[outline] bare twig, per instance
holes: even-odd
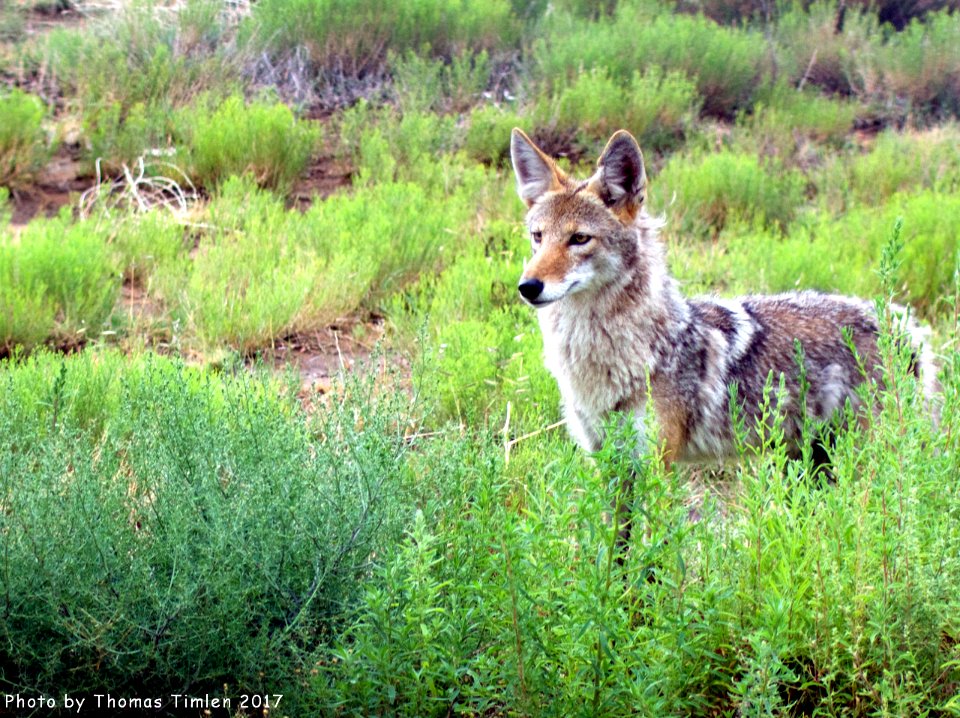
[[[798,92],[802,91],[814,67],[817,57],[817,48],[814,48],[812,55],[805,72],[798,85],[797,90]]]
[[[109,217],[111,209],[131,204],[142,213],[159,206],[165,207],[178,214],[186,214],[192,204],[198,197],[197,191],[190,179],[181,169],[172,163],[160,160],[145,161],[142,155],[135,164],[136,173],[126,164],[121,166],[121,177],[115,180],[105,179],[100,158],[95,163],[96,183],[81,195],[78,205],[80,217],[88,217],[95,206],[100,205]],[[148,174],[148,169],[174,170],[169,174],[180,175],[177,179],[160,173]]]

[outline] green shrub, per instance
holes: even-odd
[[[639,67],[661,66],[667,73],[674,71],[683,72],[696,83],[704,113],[729,118],[740,108],[748,106],[760,80],[765,74],[766,46],[762,36],[752,32],[721,27],[701,16],[673,15],[650,9],[649,5],[622,3],[613,18],[603,18],[592,24],[578,19],[559,17],[550,26],[544,39],[535,43],[534,55],[540,77],[550,85],[572,82],[582,71],[597,68],[608,70],[611,77],[626,85]]]
[[[879,56],[877,69],[882,73],[883,83],[880,88],[908,101],[913,109],[922,114],[932,114],[941,116],[960,115],[960,57],[955,49],[960,45],[960,13],[943,11],[929,15],[923,22],[914,20],[903,31],[892,36]]]
[[[340,140],[342,151],[356,169],[354,184],[358,186],[375,184],[379,182],[408,181],[419,183],[426,188],[442,190],[450,183],[449,176],[458,163],[449,161],[447,157],[459,143],[459,134],[454,116],[443,116],[428,112],[411,111],[400,113],[390,108],[374,109],[364,100],[343,114],[341,123]]]
[[[510,134],[513,128],[526,124],[519,113],[493,105],[483,105],[473,110],[469,117],[469,123],[464,140],[464,149],[472,159],[494,165],[500,165],[509,157],[510,145]]]
[[[0,235],[0,353],[7,354],[19,345],[28,350],[46,340],[58,345],[75,345],[98,336],[115,303],[120,286],[119,275],[115,272],[103,233],[92,222],[74,223],[62,216],[58,218],[33,220],[16,238]]]
[[[568,86],[560,90],[556,102],[556,124],[561,130],[576,131],[584,138],[604,141],[616,130],[626,128],[635,135],[645,149],[656,150],[668,149],[682,138],[685,130],[697,113],[696,86],[682,74],[674,72],[666,74],[656,65],[641,74],[635,72],[626,86],[620,86],[605,70],[595,69],[579,76]]]
[[[50,148],[42,123],[46,114],[46,109],[39,98],[15,88],[8,92],[0,94],[0,186],[18,186],[29,182],[42,167],[50,154]]]
[[[387,183],[359,189],[352,196],[333,196],[313,206],[305,215],[304,241],[317,256],[314,285],[303,317],[309,327],[328,322],[361,306],[376,310],[380,302],[424,274],[432,274],[445,261],[462,252],[462,237],[476,213],[482,188],[489,179],[484,173],[471,172],[463,175],[447,195],[435,194],[416,184],[405,182]]]
[[[452,419],[466,426],[502,426],[508,402],[512,404],[511,423],[517,431],[532,431],[558,419],[559,399],[554,381],[543,366],[541,340],[534,313],[518,299],[515,287],[526,251],[526,238],[520,234],[518,222],[500,220],[491,224],[482,237],[465,237],[462,253],[437,276],[426,275],[388,302],[387,312],[403,341],[409,343],[425,341],[420,331],[425,322],[430,356],[423,371],[430,376],[437,399],[436,421]]]
[[[173,106],[185,104],[202,93],[216,90],[227,92],[238,79],[242,57],[218,15],[218,4],[207,0],[195,0],[172,12],[153,3],[138,1],[124,5],[120,12],[109,13],[78,30],[61,30],[51,33],[44,48],[46,63],[56,76],[76,98],[81,110],[102,108],[118,102],[124,112],[138,102],[148,106],[166,103]]]
[[[313,63],[321,68],[342,70],[352,77],[375,69],[385,61],[387,47],[399,53],[429,46],[436,55],[452,57],[466,50],[480,51],[509,46],[517,40],[519,27],[506,0],[479,2],[475,0],[405,0],[387,5],[369,0],[264,0],[255,6],[253,19],[256,31],[265,45],[279,51],[305,46]]]
[[[780,77],[794,87],[812,85],[832,93],[849,94],[870,92],[877,78],[869,69],[872,59],[881,49],[883,38],[876,15],[865,8],[847,7],[843,14],[842,30],[837,33],[838,7],[836,1],[813,2],[806,9],[802,3],[792,3],[773,28]]]
[[[914,398],[913,378],[890,360],[891,387],[867,430],[840,431],[833,454],[835,484],[823,489],[810,479],[810,458],[791,461],[777,442],[776,385],[772,386],[766,415],[772,430],[764,446],[719,487],[694,486],[633,451],[636,439],[616,430],[590,466],[547,433],[526,440],[535,458],[530,470],[513,478],[498,437],[485,439],[482,457],[452,488],[451,499],[416,521],[399,551],[368,586],[356,621],[323,662],[315,684],[319,713],[413,716],[497,712],[544,716],[701,715],[777,715],[793,711],[833,716],[886,711],[917,714],[955,705],[957,583],[960,575],[957,491],[943,484],[957,469],[952,449],[955,413],[937,433]],[[607,517],[626,475],[634,479],[632,546],[621,562],[614,560],[616,529]],[[956,403],[956,378],[951,374],[948,403]],[[691,497],[702,519],[687,519]]]
[[[766,103],[758,103],[749,117],[741,117],[741,124],[748,129],[750,139],[762,154],[788,160],[802,150],[807,142],[823,143],[835,148],[842,146],[852,128],[858,109],[854,103],[827,98],[813,92],[798,92],[786,86],[779,85]]]
[[[210,229],[201,235],[195,255],[189,263],[173,263],[157,269],[156,288],[176,306],[175,312],[183,317],[186,330],[206,349],[226,345],[244,352],[271,345],[273,341],[290,333],[310,290],[314,261],[304,247],[299,246],[294,214],[288,213],[279,197],[259,190],[250,177],[227,179],[207,210]]]
[[[185,243],[183,227],[168,214],[160,211],[142,213],[128,217],[120,217],[102,221],[111,221],[114,234],[111,239],[115,262],[126,281],[147,289],[155,272],[166,270],[169,266],[185,259],[188,247]]]
[[[319,128],[307,121],[297,119],[284,103],[257,101],[248,104],[238,95],[233,95],[214,108],[209,102],[202,101],[182,111],[181,128],[189,157],[189,173],[198,184],[210,187],[233,175],[250,174],[260,186],[288,191],[307,166],[319,138]]]
[[[247,60],[246,52],[238,47],[220,12],[220,4],[209,0],[192,0],[173,10],[154,3],[139,0],[124,5],[120,12],[106,13],[77,29],[52,31],[44,40],[38,60],[69,97],[69,104],[83,117],[84,129],[92,143],[92,160],[100,156],[128,164],[144,148],[165,147],[170,130],[169,113],[208,92],[222,97],[241,84],[241,69]]]
[[[83,119],[83,128],[89,142],[89,153],[94,163],[99,164],[100,172],[107,175],[121,174],[124,164],[129,168],[134,167],[139,158],[168,153],[175,154],[175,149],[171,146],[177,133],[176,119],[172,110],[166,103],[155,103],[148,106],[141,102],[135,103],[125,111],[119,102],[88,110]]]
[[[955,229],[960,218],[960,202],[954,194],[924,191],[919,193],[895,195],[883,207],[855,209],[839,218],[821,216],[817,221],[794,225],[787,236],[773,242],[767,234],[745,230],[730,232],[724,255],[713,257],[709,267],[703,268],[718,286],[728,285],[737,290],[762,291],[784,291],[801,287],[872,297],[882,289],[876,271],[884,244],[897,218],[903,218],[902,237],[905,243],[900,291],[902,300],[928,315],[934,314],[952,293],[954,262],[960,247]]]
[[[417,503],[430,493],[418,479],[403,432],[416,413],[404,392],[374,392],[371,381],[351,380],[338,401],[306,412],[278,383],[244,374],[234,377],[205,373],[153,355],[131,360],[109,352],[60,357],[43,353],[26,362],[0,364],[0,499],[4,554],[0,596],[6,619],[0,627],[0,658],[3,690],[41,694],[96,692],[145,697],[172,693],[219,696],[253,692],[285,695],[280,709],[302,715],[302,673],[318,646],[330,640],[343,625],[374,562],[388,556]],[[419,440],[417,461],[431,462],[438,480],[447,464],[427,439]],[[455,436],[442,441],[447,456],[457,455]]]
[[[880,134],[867,152],[837,158],[824,169],[819,185],[827,205],[837,210],[843,210],[849,205],[881,205],[896,193],[927,189],[950,192],[960,188],[960,135],[955,127],[944,126],[930,131],[901,133],[889,131]]]
[[[434,271],[446,253],[456,255],[456,235],[475,214],[480,190],[486,180],[484,173],[465,173],[460,184],[450,188],[450,195],[437,195],[415,184],[388,182],[359,189],[351,195],[335,195],[314,203],[305,213],[286,209],[280,198],[257,188],[250,178],[231,178],[225,182],[205,213],[205,227],[192,260],[179,259],[157,267],[152,286],[168,301],[172,302],[186,329],[206,349],[226,344],[245,353],[269,345],[276,339],[300,331],[315,330],[363,307],[374,310],[380,301],[426,272]]]
[[[393,78],[394,92],[397,96],[402,113],[436,111],[462,111],[471,107],[489,84],[492,67],[488,53],[484,51],[477,53],[467,52],[453,57],[449,63],[441,59],[421,56],[411,50],[402,55],[393,55],[388,59]]]
[[[660,201],[654,201],[653,208],[658,211],[667,206],[666,198],[675,197],[675,201],[667,213],[671,224],[677,224],[682,231],[702,234],[720,232],[729,221],[739,219],[769,227],[786,228],[803,200],[804,180],[797,171],[785,168],[775,161],[763,163],[754,155],[724,151],[700,157],[674,156],[652,183],[653,192]]]

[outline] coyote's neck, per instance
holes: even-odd
[[[667,270],[661,245],[654,239],[641,235],[640,255],[624,274],[622,282],[604,287],[598,291],[575,294],[540,311],[548,367],[557,379],[566,405],[581,408],[588,416],[582,417],[591,423],[598,421],[609,411],[640,410],[645,399],[648,375],[653,379],[670,371],[680,337],[690,322],[690,307]]]

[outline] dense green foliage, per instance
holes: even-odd
[[[48,142],[42,124],[46,111],[40,99],[15,88],[8,93],[0,94],[0,187],[7,187],[25,183],[31,179],[44,163],[48,155]]]
[[[960,465],[958,459],[960,257],[960,15],[943,2],[604,1],[326,0],[77,3],[84,21],[45,26],[35,2],[0,10],[0,123],[0,692],[286,694],[277,715],[525,716],[960,716]],[[935,428],[894,342],[883,343],[885,387],[862,388],[877,412],[837,431],[830,475],[815,474],[811,455],[789,460],[780,441],[773,377],[763,444],[727,466],[667,468],[614,423],[604,449],[588,458],[565,437],[556,383],[544,367],[537,316],[516,297],[516,280],[530,251],[508,161],[510,129],[522,127],[576,176],[587,176],[608,135],[624,126],[640,139],[646,162],[649,210],[664,217],[668,263],[686,291],[723,294],[814,288],[906,302],[930,325],[942,370],[941,423]],[[307,381],[279,362],[317,343],[332,367],[372,360],[355,376],[327,370]],[[617,561],[613,504],[630,501],[635,522],[629,552]],[[54,217],[22,218],[47,209],[46,194],[79,184],[94,189]]]
[[[265,691],[288,694],[291,705],[300,691],[290,666],[307,664],[315,648],[343,624],[344,612],[368,571],[370,558],[392,547],[420,494],[409,456],[412,445],[404,438],[413,409],[404,395],[374,396],[371,382],[349,382],[339,403],[307,415],[276,381],[246,376],[214,376],[156,356],[132,360],[110,352],[63,359],[45,353],[3,371],[0,405],[0,501],[3,505],[3,647],[0,664],[5,684],[49,693],[103,690],[140,696],[176,692]],[[420,460],[432,454],[428,444],[419,442]]]

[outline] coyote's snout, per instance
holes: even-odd
[[[640,421],[648,407],[656,413],[666,460],[699,460],[732,454],[735,442],[731,425],[730,386],[748,427],[755,426],[765,386],[772,374],[775,387],[783,379],[786,391],[778,403],[786,440],[796,448],[804,421],[802,406],[813,419],[827,420],[849,400],[856,408],[864,371],[879,380],[877,338],[879,327],[873,303],[862,299],[812,292],[721,299],[713,297],[686,299],[668,273],[658,233],[663,222],[648,215],[645,206],[647,181],[640,147],[626,131],[615,132],[600,157],[595,175],[583,181],[572,180],[518,128],[512,133],[511,154],[519,195],[529,207],[526,222],[533,252],[517,287],[523,299],[537,309],[544,340],[546,364],[559,383],[570,433],[588,451],[599,448],[603,423],[611,412],[626,412]],[[930,350],[921,343],[921,329],[907,317],[902,327],[913,352],[912,366],[930,397],[937,385]],[[803,397],[795,344],[798,340],[803,350],[806,393]]]

